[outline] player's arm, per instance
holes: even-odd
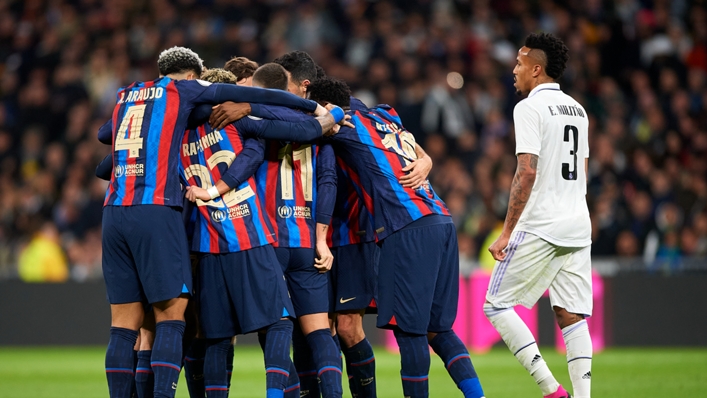
[[[433,165],[432,159],[429,156],[419,144],[416,144],[415,151],[418,158],[401,170],[406,173],[407,173],[400,178],[399,181],[403,187],[414,189],[417,189],[424,184]]]
[[[208,201],[220,196],[233,189],[239,186],[254,174],[262,163],[264,159],[264,143],[260,140],[252,138],[247,138],[244,142],[243,148],[219,181],[213,186],[207,189],[191,185],[187,187],[186,197],[189,201],[194,202],[198,199],[204,201]]]
[[[112,145],[112,141],[113,137],[112,130],[113,130],[112,119],[110,119],[100,127],[98,131],[98,140],[102,143],[108,145]]]
[[[98,165],[96,169],[95,174],[98,178],[108,181],[110,181],[112,172],[113,164],[112,153],[106,156]]]
[[[508,244],[510,237],[518,222],[530,196],[535,181],[538,161],[541,146],[540,129],[541,119],[539,113],[529,106],[527,102],[523,101],[514,108],[514,123],[516,135],[516,145],[517,167],[511,187],[507,213],[501,235],[488,249],[496,261],[501,261],[507,256],[505,250]]]
[[[220,104],[227,101],[256,103],[272,105],[278,105],[310,112],[320,111],[322,107],[313,101],[298,97],[288,92],[280,90],[268,89],[217,83],[211,84],[200,81],[195,81],[191,84],[198,84],[205,88],[194,97],[194,103]]]
[[[329,144],[323,144],[320,148],[317,157],[317,177],[316,228],[315,232],[316,238],[316,250],[315,267],[321,272],[326,272],[330,270],[333,263],[333,256],[327,244],[327,235],[333,212],[336,199],[337,180],[336,167],[336,159],[333,147]]]
[[[328,131],[335,125],[336,121],[330,113],[316,118],[302,113],[285,109],[287,115],[277,117],[273,114],[264,114],[268,119],[263,119],[252,117],[242,119],[238,122],[243,123],[248,126],[247,131],[259,138],[305,143],[310,142],[322,137],[323,134]]]

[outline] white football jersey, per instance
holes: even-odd
[[[588,117],[583,107],[571,97],[565,94],[556,83],[539,84],[531,91],[528,97],[517,104],[514,110],[514,119],[516,142],[516,154],[525,153],[538,155],[538,161],[536,179],[529,199],[514,230],[532,233],[554,244],[565,247],[583,247],[591,245],[591,224],[585,196],[587,183],[585,165],[585,158],[589,158],[588,131]]]

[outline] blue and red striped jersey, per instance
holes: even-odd
[[[337,158],[337,192],[335,205],[327,237],[327,242],[330,247],[338,247],[348,245],[375,241],[375,236],[372,227],[372,219],[371,215],[368,211],[360,198],[359,193],[353,185],[349,178],[350,168],[348,168],[341,158]]]
[[[196,252],[211,253],[223,253],[236,252],[273,243],[275,238],[270,222],[264,211],[263,203],[257,191],[255,178],[251,174],[262,161],[262,151],[259,159],[248,160],[252,165],[238,165],[246,168],[252,166],[249,177],[244,178],[242,182],[224,195],[207,202],[197,200],[197,215],[194,223],[191,250]],[[181,145],[181,173],[188,184],[207,189],[225,177],[235,159],[241,155],[249,141],[263,145],[253,138],[243,138],[249,134],[238,130],[245,125],[237,122],[221,130],[212,130],[209,124],[203,125],[194,130],[188,130],[184,136]]]
[[[339,163],[358,193],[368,211],[372,214],[373,226],[377,240],[381,240],[414,221],[427,215],[435,214],[450,216],[448,209],[428,182],[416,190],[405,188],[399,183],[399,179],[404,173],[402,169],[417,158],[415,151],[416,143],[413,135],[404,128],[396,110],[386,105],[380,105],[375,108],[367,109],[358,109],[350,112],[355,129],[342,127],[338,134],[331,137]]]
[[[182,198],[178,168],[179,164],[179,149],[191,110],[199,103],[218,103],[230,100],[240,102],[258,102],[296,107],[310,111],[317,107],[315,103],[278,90],[269,90],[225,84],[212,84],[198,80],[186,80],[176,81],[166,77],[147,82],[136,82],[126,87],[119,89],[112,119],[113,175],[107,191],[104,205],[125,206],[150,204],[182,207]]]

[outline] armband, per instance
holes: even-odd
[[[340,121],[344,119],[345,115],[343,109],[337,106],[336,106],[330,110],[331,115],[334,117],[336,123],[338,124]]]

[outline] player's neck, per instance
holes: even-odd
[[[543,77],[538,77],[534,82],[533,86],[531,87],[531,91],[535,89],[537,87],[542,84],[555,83],[556,83],[556,81],[549,77],[545,76]]]

